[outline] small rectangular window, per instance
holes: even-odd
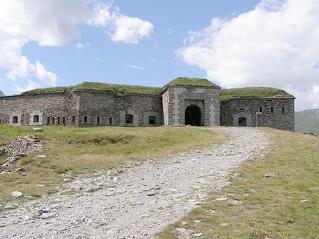
[[[14,116],[12,119],[12,123],[15,124],[16,124],[20,121],[19,120],[18,116]]]
[[[55,124],[55,117],[52,117],[52,124]]]
[[[100,125],[100,117],[97,117],[97,122],[96,120],[97,125]]]
[[[154,116],[149,116],[149,124],[152,125],[156,125],[156,117]]]
[[[51,123],[50,117],[47,117],[47,125],[50,125]]]
[[[259,112],[263,112],[263,107],[260,107],[259,110]]]
[[[87,123],[88,121],[88,116],[84,116],[84,123]]]
[[[113,121],[112,123],[113,120],[111,116],[109,119],[109,124],[112,125]]]
[[[274,113],[274,107],[271,107],[271,113]]]
[[[34,115],[33,118],[33,123],[39,123],[40,119],[39,115]]]
[[[285,107],[282,107],[282,114],[285,114]]]
[[[126,123],[129,124],[133,124],[133,115],[129,114],[127,114],[126,117]]]
[[[76,120],[75,116],[72,116],[72,122],[74,125]]]
[[[58,117],[57,119],[57,123],[59,126],[60,122],[60,117]]]
[[[62,124],[65,125],[66,125],[66,118],[64,116],[62,119]]]
[[[240,108],[240,112],[245,112],[245,108]]]

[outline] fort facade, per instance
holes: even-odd
[[[216,126],[223,125],[228,126],[269,127],[294,131],[294,103],[295,97],[282,90],[271,88],[258,88],[222,89],[206,79],[188,78],[177,78],[161,88],[86,82],[76,86],[38,89],[25,92],[20,95],[0,97],[0,124],[21,125],[53,125],[83,127],[114,126],[140,126],[144,127],[168,125],[175,126],[183,125],[204,126]]]

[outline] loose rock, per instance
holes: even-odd
[[[15,191],[11,193],[12,197],[18,198],[23,196],[23,193],[21,192]]]

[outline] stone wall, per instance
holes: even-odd
[[[0,120],[1,124],[24,125],[44,125],[48,124],[78,126],[79,113],[79,99],[77,95],[55,94],[48,94],[44,95],[22,96],[23,95],[16,96],[0,97]]]
[[[163,125],[163,120],[162,99],[161,95],[140,95],[136,94],[124,95],[117,95],[113,93],[104,93],[85,91],[87,92],[78,92],[80,99],[80,126],[85,127],[105,126],[109,125],[122,126],[159,126]],[[132,117],[132,122],[128,124],[127,117]]]
[[[294,98],[252,98],[246,97],[248,98],[238,98],[225,101],[221,103],[221,125],[230,126],[239,126],[239,118],[245,118],[248,127],[268,127],[280,129],[285,130],[294,131],[295,127],[294,112]]]
[[[236,98],[220,103],[220,92],[219,88],[167,86],[161,95],[148,95],[134,94],[120,95],[115,93],[111,93],[92,91],[86,91],[76,92],[72,94],[48,94],[27,96],[25,95],[0,97],[0,124],[25,125],[56,125],[90,127],[114,125],[115,126],[138,126],[185,125],[185,111],[190,106],[195,106],[200,117],[200,125],[207,126],[216,126],[220,125],[231,126],[238,126],[244,122],[245,126],[252,127],[269,127],[287,130],[294,131],[294,98],[290,97],[252,97]]]
[[[187,107],[191,105],[196,105],[201,109],[202,117],[202,126],[219,126],[220,122],[220,92],[219,88],[189,87],[172,86],[168,86],[163,95],[163,105],[164,119],[165,125],[185,125],[185,112]]]

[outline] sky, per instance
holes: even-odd
[[[285,89],[296,96],[296,110],[319,108],[319,0],[185,0],[181,1],[165,0],[30,0],[0,0],[0,90],[7,95],[17,94],[34,88],[73,85],[86,81],[153,86],[163,86],[169,81],[179,76],[196,77],[205,77],[224,88],[255,86],[275,87]]]

